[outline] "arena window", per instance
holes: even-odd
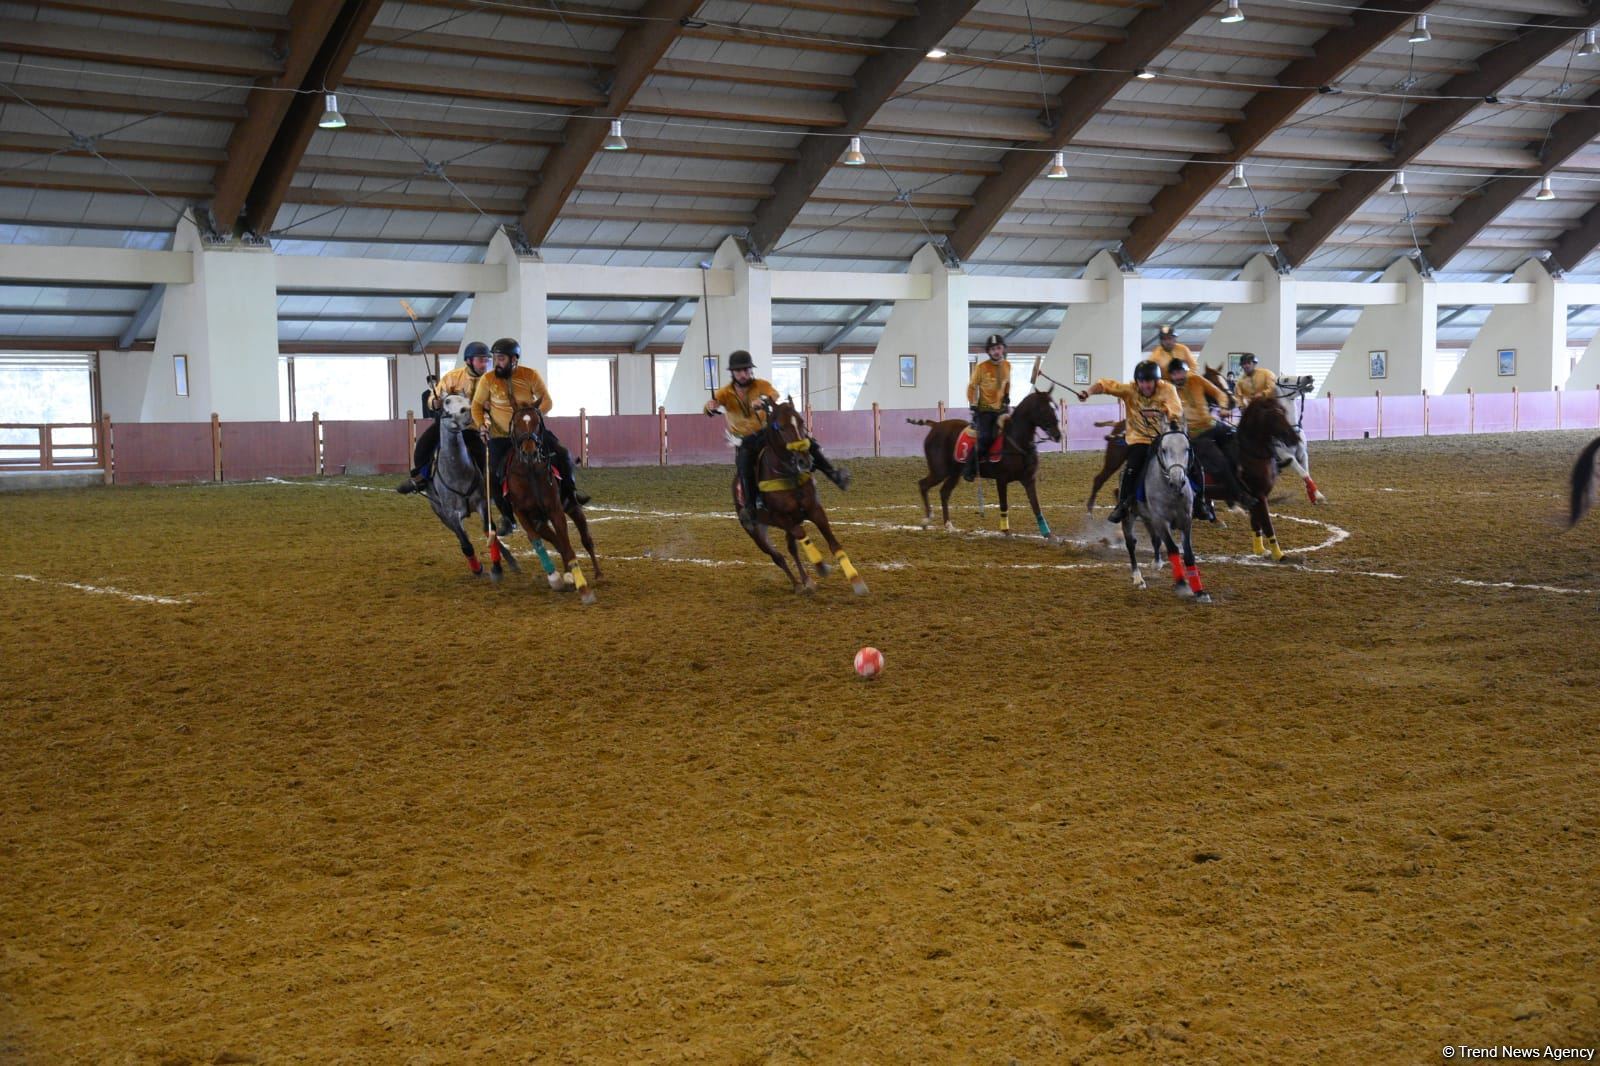
[[[796,403],[804,407],[808,392],[808,372],[806,359],[802,357],[774,357],[771,373],[771,381],[781,396],[793,398]]]
[[[96,396],[96,356],[92,353],[0,353],[0,423],[85,423],[98,419]]]
[[[840,357],[839,362],[840,390],[840,410],[853,410],[857,399],[866,379],[867,373],[872,361],[870,357]]]
[[[581,407],[591,416],[612,415],[616,409],[616,384],[615,361],[613,357],[585,357],[563,356],[548,359],[547,382],[554,401],[551,414],[558,416],[577,416]]]
[[[679,360],[675,357],[652,356],[653,364],[653,393],[652,412],[664,403]]]
[[[381,420],[393,417],[396,404],[391,359],[386,356],[334,356],[296,355],[280,360],[280,421],[309,421],[314,412],[325,420]]]

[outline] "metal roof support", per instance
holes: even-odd
[[[128,351],[137,340],[139,335],[162,304],[166,290],[166,283],[151,286],[140,305],[134,313],[116,341],[116,349],[120,351]]]

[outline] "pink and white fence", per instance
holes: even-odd
[[[410,415],[405,419],[374,421],[249,422],[173,423],[117,423],[104,419],[95,434],[97,458],[108,456],[106,480],[130,483],[229,481],[361,472],[400,473],[409,468],[414,441],[425,425]],[[1425,395],[1328,396],[1304,402],[1301,424],[1308,440],[1342,440],[1600,428],[1600,390]],[[697,414],[669,415],[663,410],[647,415],[552,417],[551,428],[588,466],[675,465],[728,462],[733,452],[720,419]],[[908,419],[940,420],[948,414],[942,407],[912,410],[807,411],[812,432],[834,458],[920,456],[928,427],[909,424]],[[1041,443],[1044,452],[1096,450],[1104,447],[1107,424],[1119,418],[1119,406],[1062,401],[1057,410],[1063,432],[1062,444]]]

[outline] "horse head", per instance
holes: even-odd
[[[769,400],[763,401],[768,414],[767,425],[775,457],[792,462],[794,469],[804,472],[812,470],[814,461],[811,455],[811,446],[809,433],[791,398],[787,398],[782,403],[774,404]]]
[[[547,464],[549,458],[543,451],[544,417],[539,405],[533,404],[516,407],[510,419],[510,436],[513,454],[521,464],[537,468]]]
[[[1051,441],[1059,443],[1062,438],[1058,414],[1052,398],[1053,388],[1046,391],[1034,390],[1017,405],[1012,419],[1022,426],[1030,441],[1034,436],[1036,429],[1042,429]]]
[[[1271,398],[1263,398],[1247,403],[1239,422],[1239,433],[1242,438],[1260,442],[1275,441],[1292,448],[1299,444],[1299,433],[1291,423],[1282,404]]]
[[[1160,463],[1162,474],[1173,489],[1180,492],[1188,480],[1189,444],[1187,433],[1177,420],[1168,420],[1165,431],[1157,441],[1155,446],[1160,454]]]
[[[456,394],[452,394],[444,398],[442,408],[445,421],[454,422],[455,426],[464,431],[472,429],[471,403],[466,397]]]
[[[1214,386],[1227,395],[1229,400],[1228,409],[1233,409],[1237,407],[1237,400],[1232,392],[1220,367],[1213,367],[1208,364],[1203,364],[1202,377]]]

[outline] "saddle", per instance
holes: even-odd
[[[976,446],[977,435],[975,429],[969,424],[957,438],[954,451],[954,460],[958,463],[965,463],[972,454]],[[993,463],[1000,460],[1004,444],[1003,434],[997,434],[984,461]]]

